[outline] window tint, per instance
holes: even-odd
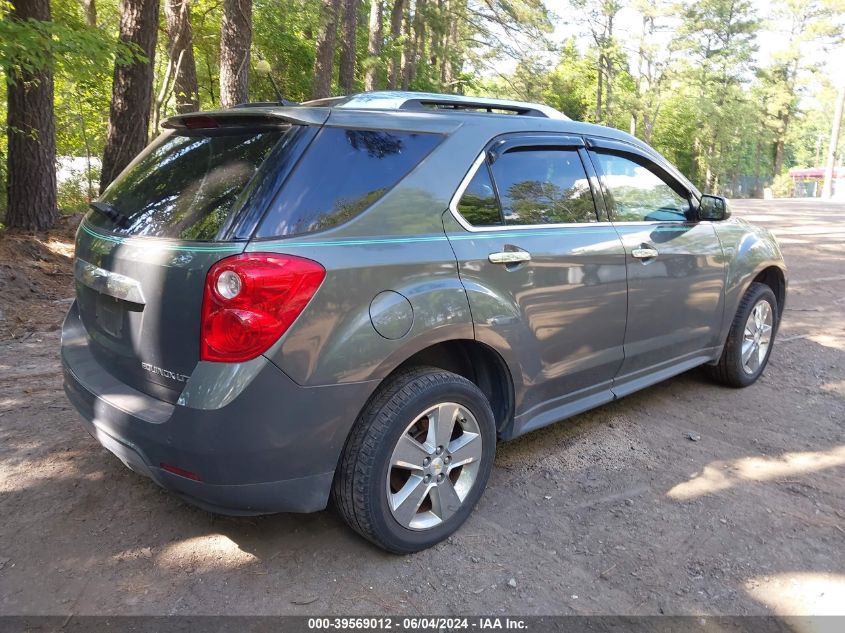
[[[440,135],[388,131],[373,131],[336,128],[323,128],[315,139],[286,183],[279,197],[258,228],[257,237],[273,237],[299,234],[329,228],[349,220],[373,204],[415,167],[442,140]]]
[[[491,167],[501,201],[505,223],[514,225],[591,222],[597,221],[596,210],[585,171],[577,151],[553,149],[511,150],[504,154]]]
[[[604,184],[611,196],[614,204],[616,220],[621,221],[685,221],[690,208],[689,200],[678,193],[664,180],[648,168],[625,157],[608,153],[598,153],[593,155],[597,162]]]
[[[131,167],[109,186],[98,202],[112,218],[94,210],[88,214],[88,222],[121,234],[176,238],[190,240],[212,240],[225,221],[242,191],[285,131],[253,132],[208,136],[185,136],[166,132],[147,147]]]
[[[490,176],[486,160],[476,172],[463,194],[458,204],[458,211],[468,223],[474,226],[486,226],[501,225],[502,221],[499,206]]]

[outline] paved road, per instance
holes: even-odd
[[[738,391],[712,386],[696,371],[500,447],[489,491],[466,526],[450,540],[426,552],[406,557],[389,556],[352,535],[332,512],[244,519],[220,518],[192,508],[127,470],[85,434],[61,394],[56,331],[0,344],[0,614],[249,614],[379,613],[666,614],[845,613],[845,217],[845,205],[752,201],[735,203],[735,213],[770,227],[779,237],[792,272],[786,316],[767,373],[754,388]],[[686,438],[689,432],[702,436],[696,443]]]

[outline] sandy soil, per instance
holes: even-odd
[[[738,391],[713,386],[696,370],[587,414],[500,446],[490,487],[469,522],[447,542],[415,556],[397,557],[380,552],[351,533],[332,512],[239,519],[218,517],[188,506],[127,469],[86,434],[61,391],[57,329],[71,293],[68,230],[35,240],[6,235],[0,243],[0,614],[312,614],[321,613],[702,614],[845,614],[845,206],[810,202],[736,202],[735,212],[772,228],[779,237],[791,269],[790,293],[784,322],[767,371],[755,387]]]

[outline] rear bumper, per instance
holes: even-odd
[[[227,391],[226,404],[218,408],[200,408],[170,404],[115,380],[94,358],[74,305],[63,326],[62,349],[65,393],[82,417],[87,431],[127,466],[197,506],[224,514],[260,514],[280,512],[309,512],[325,509],[337,461],[354,419],[374,387],[373,383],[357,383],[323,387],[300,387],[263,356],[253,363],[241,381],[236,367],[221,363],[218,389]],[[161,469],[164,463],[198,475],[199,481]],[[208,386],[209,370],[202,372],[204,384]],[[212,403],[221,402],[219,396],[208,399]]]

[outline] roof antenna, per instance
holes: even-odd
[[[275,93],[277,101],[280,105],[295,105],[294,103],[285,99],[281,93],[272,75],[272,69],[270,63],[262,58],[256,63],[255,70],[258,75],[265,76],[269,79]]]

